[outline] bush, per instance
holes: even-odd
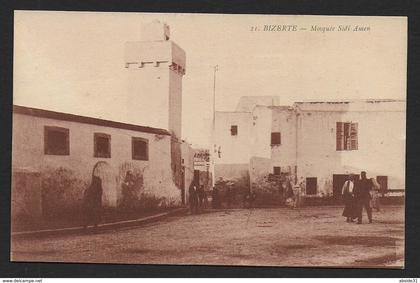
[[[237,179],[229,180],[220,179],[216,182],[215,186],[218,192],[218,200],[221,205],[227,207],[244,207],[244,201],[245,197],[249,194],[249,176],[245,176]]]
[[[287,180],[283,177],[270,174],[269,175],[261,176],[257,178],[252,184],[252,191],[255,196],[253,203],[254,206],[262,206],[283,205],[284,203],[283,189],[281,184]]]
[[[50,169],[46,171],[42,174],[42,179],[41,183],[42,191],[42,204],[43,216],[47,218],[74,218],[75,214],[80,212],[82,203],[83,193],[88,184],[76,176],[73,171],[62,167],[54,170]]]

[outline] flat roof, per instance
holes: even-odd
[[[13,113],[51,119],[81,123],[121,129],[122,129],[140,132],[156,134],[163,135],[171,135],[170,132],[164,129],[143,126],[113,121],[90,117],[71,114],[41,109],[27,107],[15,105],[13,105]]]
[[[297,104],[340,104],[359,103],[374,103],[395,102],[405,102],[405,100],[391,99],[344,99],[342,100],[339,99],[335,100],[310,100],[298,101],[294,103]]]

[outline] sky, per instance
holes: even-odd
[[[279,96],[282,105],[290,105],[296,101],[309,100],[385,98],[406,99],[407,20],[403,17],[352,17],[253,15],[108,13],[98,12],[16,11],[14,34],[14,104],[123,122],[128,122],[120,110],[124,108],[125,99],[120,99],[124,94],[126,79],[124,75],[124,42],[141,40],[140,25],[157,19],[170,25],[171,39],[186,51],[186,74],[183,79],[183,114],[182,137],[195,146],[209,146],[213,107],[213,66],[220,66],[216,75],[216,111],[234,111],[240,96]],[[278,31],[277,25],[296,25],[297,31]],[[351,25],[351,31],[337,31],[340,26]],[[369,27],[369,31],[352,31],[357,26]],[[276,26],[276,31],[264,31],[264,25]],[[335,31],[324,31],[328,27],[333,26]]]

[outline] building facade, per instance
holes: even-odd
[[[243,184],[249,179],[247,186],[253,191],[257,191],[274,180],[278,176],[304,186],[304,192],[307,196],[332,197],[337,199],[341,192],[341,187],[345,179],[350,173],[355,174],[365,170],[370,178],[376,178],[385,190],[405,190],[405,101],[391,100],[357,100],[297,102],[290,106],[281,106],[278,98],[263,97],[260,101],[257,97],[242,97],[235,112],[216,112],[214,139],[214,148],[215,176],[216,180],[229,180]]]
[[[13,206],[13,215],[42,215],[46,213],[53,213],[77,211],[80,207],[84,191],[89,185],[93,175],[101,177],[102,182],[104,207],[119,208],[123,198],[122,184],[129,170],[134,175],[135,183],[131,196],[139,200],[149,200],[159,206],[171,207],[180,205],[186,201],[185,185],[193,179],[193,163],[194,153],[190,145],[181,139],[182,91],[182,78],[185,73],[185,52],[169,39],[169,26],[158,21],[142,27],[142,41],[126,43],[124,65],[126,69],[127,89],[119,95],[127,100],[127,107],[122,109],[133,123],[125,123],[15,105],[13,111],[13,156],[12,160],[13,174],[12,184]],[[24,207],[34,207],[30,212]],[[31,194],[32,198],[24,197]]]

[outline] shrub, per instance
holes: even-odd
[[[252,184],[252,191],[255,196],[255,199],[253,203],[255,206],[276,205],[284,205],[284,196],[283,198],[284,189],[281,184],[287,180],[282,176],[278,176],[270,174],[269,175],[259,176]]]
[[[49,169],[43,172],[41,181],[42,193],[42,204],[43,216],[47,218],[59,218],[57,217],[74,218],[75,213],[79,212],[82,204],[83,193],[88,184],[76,176],[73,171],[62,167],[57,168],[59,169]]]

